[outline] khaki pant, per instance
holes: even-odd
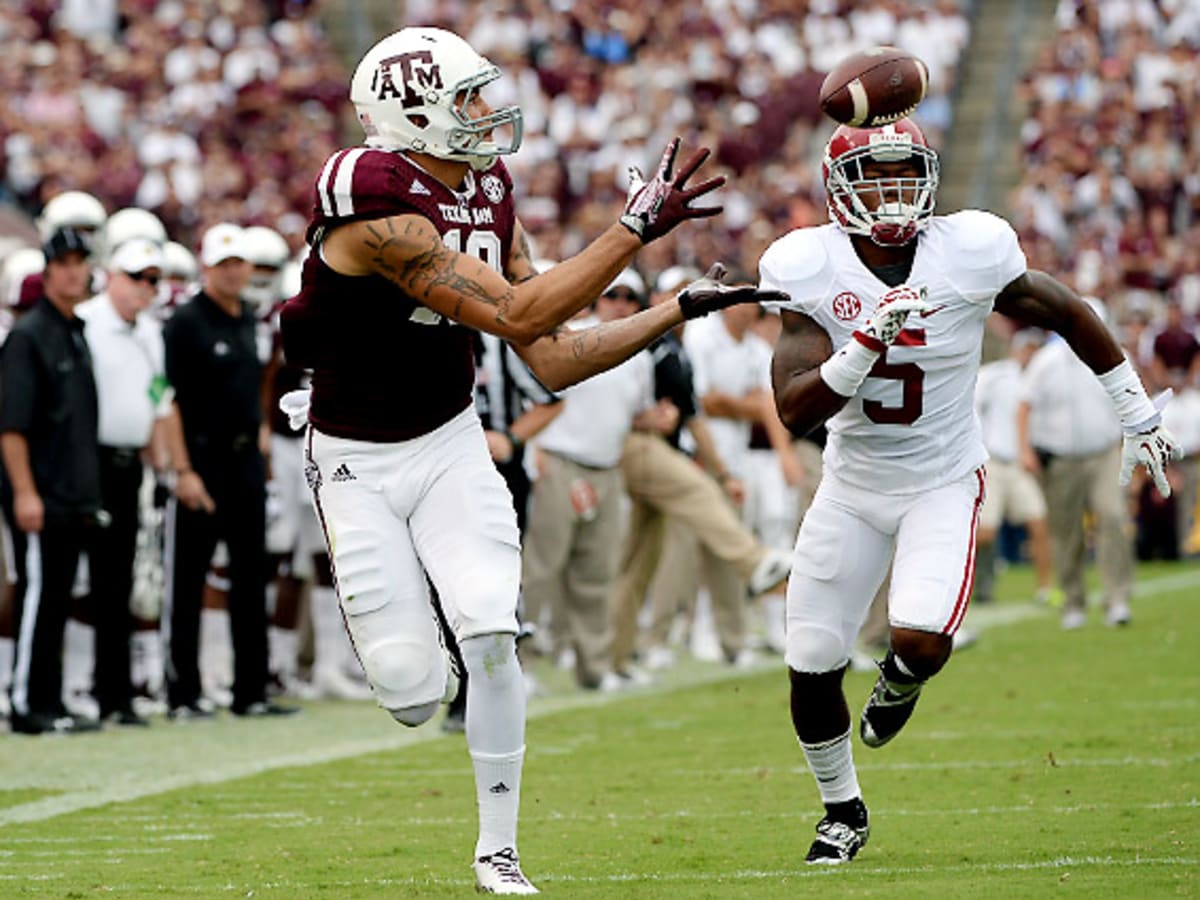
[[[1106,452],[1083,456],[1053,456],[1043,471],[1042,484],[1047,504],[1054,565],[1060,585],[1065,594],[1065,610],[1084,610],[1086,601],[1085,571],[1086,553],[1084,513],[1090,511],[1093,518],[1095,538],[1095,557],[1100,570],[1106,608],[1128,602],[1132,594],[1133,556],[1129,534],[1130,522],[1124,493],[1118,482],[1122,450],[1118,444]]]
[[[734,567],[714,555],[698,538],[695,532],[677,520],[668,519],[661,563],[651,587],[651,622],[645,636],[646,646],[665,644],[676,615],[684,611],[694,623],[697,597],[701,585],[707,587],[710,597],[714,625],[723,656],[728,661],[733,661],[746,644],[747,582]]]
[[[696,577],[671,578],[669,573],[694,576],[702,554],[713,598],[714,612],[724,647],[727,639],[735,655],[744,642],[745,579],[754,571],[766,550],[744,525],[716,482],[685,455],[656,435],[635,432],[626,439],[622,464],[625,486],[632,503],[621,566],[613,594],[613,666],[621,671],[630,663],[637,640],[637,617],[657,569],[663,572],[655,598],[652,629],[648,637],[652,643],[664,643],[672,621],[682,602],[690,607],[695,595]]]
[[[621,506],[623,481],[620,468],[600,470],[585,467],[543,450],[543,468],[531,494],[528,526],[525,538],[522,579],[526,618],[536,624],[547,610],[553,623],[550,630],[563,636],[575,650],[577,679],[582,687],[595,687],[610,666],[611,622],[609,599],[619,559],[622,524]],[[572,490],[579,491],[581,485],[589,485],[596,503],[587,513],[580,514],[572,502]]]

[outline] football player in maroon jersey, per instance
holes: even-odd
[[[542,382],[554,390],[612,367],[682,321],[730,304],[764,299],[752,285],[724,285],[718,272],[687,287],[671,302],[589,330],[560,333],[559,326],[594,300],[644,245],[688,219],[716,215],[720,206],[694,207],[691,202],[721,186],[721,177],[688,185],[708,154],[699,150],[675,173],[676,139],[648,182],[633,169],[630,197],[619,221],[572,259],[536,275],[527,236],[515,214],[512,181],[499,157],[518,149],[523,127],[519,108],[491,109],[478,92],[501,73],[458,36],[436,28],[408,28],[389,36],[367,52],[352,78],[351,97],[367,136],[365,145],[337,151],[319,172],[301,292],[282,310],[283,349],[291,362],[313,369],[306,469],[327,540],[347,627],[379,703],[404,725],[421,725],[454,693],[458,680],[447,656],[427,580],[432,581],[469,675],[466,738],[475,769],[480,825],[474,867],[480,890],[505,894],[537,893],[520,870],[515,837],[524,746],[525,694],[515,652],[516,606],[520,575],[518,531],[511,496],[491,460],[473,401],[473,328],[510,341]]]

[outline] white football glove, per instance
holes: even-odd
[[[855,336],[861,343],[878,352],[882,352],[894,342],[904,327],[909,313],[927,311],[930,307],[926,299],[926,290],[923,286],[918,290],[905,286],[899,286],[891,289],[881,298],[872,316]]]
[[[1152,428],[1146,432],[1123,436],[1122,463],[1119,481],[1121,486],[1129,485],[1135,467],[1140,464],[1144,466],[1153,479],[1161,496],[1167,498],[1172,494],[1165,470],[1170,461],[1182,459],[1184,450],[1178,440],[1165,428],[1160,425]]]

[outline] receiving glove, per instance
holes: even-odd
[[[776,290],[762,290],[752,284],[727,284],[728,273],[723,263],[715,262],[703,277],[687,285],[676,297],[685,319],[695,319],[732,305],[744,303],[784,302],[789,299],[788,295]]]
[[[888,291],[881,299],[871,317],[861,329],[853,332],[850,340],[820,366],[820,375],[831,390],[844,397],[851,397],[857,392],[881,354],[885,352],[899,336],[910,313],[923,311],[930,308],[925,298],[925,289],[916,290],[906,286],[899,286]]]
[[[1169,461],[1183,459],[1183,449],[1178,440],[1164,427],[1157,426],[1146,432],[1124,436],[1123,440],[1121,469],[1119,483],[1124,486],[1129,484],[1134,468],[1139,464],[1144,465],[1154,481],[1160,494],[1165,498],[1171,496],[1171,489],[1165,471]]]
[[[924,287],[918,290],[905,286],[900,286],[890,290],[882,297],[873,314],[860,331],[854,332],[854,338],[869,348],[881,353],[894,342],[902,330],[910,313],[928,310],[929,306],[926,300],[926,291]]]
[[[1173,390],[1167,389],[1154,398],[1152,402],[1156,415],[1144,431],[1125,434],[1123,440],[1121,469],[1118,483],[1125,487],[1131,480],[1133,471],[1139,463],[1144,465],[1154,481],[1162,497],[1167,498],[1171,493],[1170,485],[1166,477],[1165,470],[1170,461],[1183,459],[1183,447],[1170,431],[1160,425],[1161,413],[1173,395]]]
[[[693,208],[689,205],[693,200],[722,186],[726,182],[723,176],[712,178],[692,188],[687,188],[686,183],[710,155],[707,148],[698,149],[673,178],[672,171],[681,140],[675,138],[664,151],[655,175],[647,182],[638,168],[631,166],[629,170],[630,183],[626,206],[619,221],[646,244],[664,235],[686,219],[715,216],[724,210],[722,206]]]

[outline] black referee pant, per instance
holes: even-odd
[[[93,519],[89,516],[46,511],[42,531],[26,533],[16,527],[11,501],[6,498],[4,512],[11,536],[15,571],[14,618],[16,637],[11,698],[14,716],[64,716],[62,655],[65,625],[80,556],[93,538]]]
[[[214,513],[188,509],[172,497],[167,508],[165,563],[170,576],[164,602],[163,627],[166,632],[168,701],[171,707],[193,705],[202,697],[199,664],[199,633],[204,584],[218,539],[224,541],[228,550],[230,587],[227,598],[234,658],[233,710],[239,713],[252,703],[265,701],[268,676],[266,598],[267,557],[265,543],[265,463],[255,444],[223,454],[191,460],[217,507]]]
[[[144,473],[140,449],[100,446],[101,503],[108,514],[108,520],[96,533],[93,552],[89,552],[90,604],[95,636],[95,666],[93,680],[93,693],[103,717],[117,711],[131,708],[133,696],[130,667],[130,641],[133,625],[130,603],[133,584],[133,571],[139,524],[139,495]]]

